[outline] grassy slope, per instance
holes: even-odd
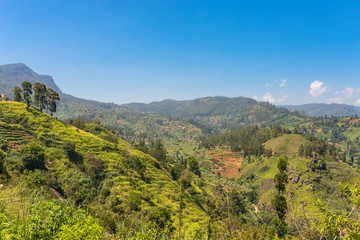
[[[297,216],[309,215],[307,216],[317,217],[319,212],[318,208],[315,203],[317,199],[324,200],[333,210],[344,210],[345,206],[339,199],[336,194],[337,188],[339,183],[348,181],[353,182],[360,176],[359,172],[355,170],[348,165],[328,157],[326,159],[327,171],[312,171],[307,165],[312,160],[305,158],[301,158],[296,155],[296,150],[301,143],[305,145],[306,141],[302,136],[290,134],[282,136],[271,140],[265,143],[265,147],[271,147],[275,152],[280,154],[267,159],[266,158],[258,159],[251,163],[245,163],[242,167],[240,173],[244,182],[247,177],[253,175],[254,180],[249,182],[259,187],[260,200],[258,206],[259,207],[269,208],[272,197],[275,193],[273,178],[277,171],[277,156],[281,155],[288,156],[288,168],[287,173],[289,177],[289,182],[287,185],[287,195],[289,206],[293,215]]]
[[[171,209],[175,227],[177,224],[177,219],[176,212],[179,206],[178,197],[178,187],[177,183],[173,181],[164,170],[155,167],[157,161],[148,155],[132,149],[128,143],[122,140],[117,144],[111,143],[89,133],[78,129],[72,126],[66,125],[45,113],[41,113],[31,107],[29,111],[26,111],[26,107],[23,103],[9,102],[0,102],[0,119],[3,127],[10,127],[26,130],[34,136],[39,137],[45,134],[50,135],[54,135],[60,139],[60,142],[69,140],[70,141],[76,142],[76,151],[85,156],[90,154],[97,158],[102,159],[106,166],[106,178],[114,182],[109,194],[104,203],[96,202],[97,206],[109,211],[111,204],[115,198],[125,201],[131,192],[137,192],[142,195],[141,208],[143,211],[152,206],[163,206]],[[142,163],[146,166],[145,177],[151,180],[144,182],[138,177],[136,172],[131,173],[136,182],[135,186],[130,184],[129,172],[121,173],[120,169],[124,169],[123,164],[124,152],[128,152],[132,156],[138,156]],[[60,152],[59,159],[54,160],[48,159],[48,170],[57,174],[58,176],[63,175],[65,179],[67,175],[71,174],[71,170],[74,166]],[[187,198],[186,209],[184,219],[184,227],[187,228],[191,222],[206,221],[206,215],[201,209]],[[54,155],[60,150],[56,148],[46,148],[47,155]],[[151,196],[157,196],[149,201],[145,201],[143,197],[145,193]],[[1,190],[3,194],[5,190]]]
[[[296,134],[289,134],[270,140],[264,144],[265,149],[269,149],[270,148],[277,154],[281,154],[292,155],[298,153],[299,148],[301,144],[305,145],[303,144],[309,143],[303,136]]]

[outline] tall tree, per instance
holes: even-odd
[[[273,220],[274,228],[276,236],[276,237],[280,238],[284,238],[287,232],[287,225],[285,221],[286,214],[287,208],[287,203],[286,198],[284,195],[286,188],[285,186],[288,181],[288,177],[285,172],[287,167],[287,162],[286,160],[282,155],[278,160],[277,166],[279,171],[275,174],[274,178],[275,188],[276,188],[278,192],[277,193],[274,197],[271,202],[276,212],[276,216]]]
[[[188,179],[184,176],[182,176],[179,180],[179,185],[180,189],[179,194],[180,199],[179,206],[179,220],[178,233],[178,237],[182,236],[181,235],[182,221],[183,220],[182,217],[183,217],[182,214],[185,207],[185,203],[184,199],[185,195],[186,186],[190,184],[189,183]]]
[[[304,156],[304,147],[302,143],[299,147],[298,154],[301,158],[302,157]]]
[[[22,91],[20,87],[19,86],[15,86],[13,90],[13,95],[14,101],[21,102],[22,100]]]
[[[161,139],[157,139],[155,143],[153,144],[153,148],[152,148],[148,151],[151,156],[158,160],[161,164],[165,164],[167,160],[166,151],[166,149]]]
[[[56,112],[57,108],[57,104],[56,101],[60,100],[58,93],[54,90],[50,88],[47,88],[45,95],[45,100],[47,105],[47,109],[50,111],[51,115],[51,117],[53,113]]]
[[[34,96],[34,104],[40,108],[38,109],[42,112],[43,109],[45,105],[45,99],[46,89],[47,91],[46,85],[38,82],[37,82],[33,84]]]
[[[27,110],[28,110],[31,104],[32,87],[32,84],[30,82],[26,81],[24,81],[24,83],[23,81],[21,85],[22,87],[22,93],[23,99],[25,102],[27,106]]]

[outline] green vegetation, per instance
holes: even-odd
[[[130,239],[146,238],[169,239],[179,236],[187,238],[194,236],[217,238],[224,235],[221,225],[226,224],[228,216],[226,208],[228,201],[235,210],[236,202],[247,201],[235,193],[228,195],[222,186],[215,186],[200,177],[200,169],[196,158],[191,158],[179,168],[178,177],[173,178],[171,172],[176,172],[177,163],[167,156],[165,147],[161,141],[156,141],[147,151],[157,159],[135,149],[129,144],[119,138],[115,141],[105,140],[99,137],[109,134],[109,130],[93,123],[84,124],[85,131],[63,123],[48,115],[37,110],[30,106],[28,110],[26,104],[14,102],[0,102],[0,126],[10,132],[21,131],[34,137],[21,142],[17,145],[10,144],[4,148],[1,175],[2,186],[0,190],[1,214],[0,233],[2,238],[34,239],[38,238],[55,239],[88,239],[95,236],[101,239],[109,239],[113,238],[124,239],[124,234]],[[241,223],[245,209],[231,212],[231,218]],[[244,235],[244,228],[238,228],[236,223],[231,229]],[[12,139],[8,138],[11,144]]]
[[[31,100],[38,110],[30,105],[14,102],[0,102],[0,238],[27,239],[91,239],[95,237],[101,239],[270,239],[277,237],[314,239],[356,236],[356,220],[359,216],[354,179],[359,178],[359,122],[357,118],[308,118],[296,112],[289,112],[266,103],[257,103],[246,99],[206,98],[183,103],[172,102],[175,112],[164,103],[160,114],[155,108],[148,112],[144,106],[138,106],[139,110],[147,113],[106,105],[89,108],[77,103],[75,108],[64,112],[62,104],[57,116],[62,116],[62,122],[41,111],[46,108],[51,114],[57,109],[45,105],[50,102],[49,93],[45,92],[42,84],[33,84],[34,96]],[[339,182],[349,182],[346,186],[337,195]],[[19,87],[20,101],[24,101],[23,90]],[[343,225],[337,225],[337,221],[343,221]],[[55,93],[53,101],[58,101]],[[339,196],[347,201],[339,201]]]
[[[33,102],[39,109],[42,113],[42,111],[45,106],[48,111],[50,111],[51,116],[57,109],[57,104],[56,102],[60,100],[59,95],[56,91],[50,88],[47,88],[45,84],[37,82],[33,85],[27,81],[23,81],[21,84],[22,89],[18,86],[13,87],[13,95],[14,101],[20,102],[24,101],[27,106],[27,111]],[[34,91],[34,95],[32,100],[33,89]]]
[[[271,201],[271,203],[275,209],[276,215],[273,221],[274,226],[273,226],[276,237],[283,238],[284,238],[287,232],[286,216],[287,208],[287,201],[285,196],[284,195],[286,188],[287,187],[285,187],[288,182],[288,177],[285,172],[287,168],[287,162],[285,158],[281,156],[278,160],[277,165],[277,167],[279,171],[275,174],[274,179],[275,187],[278,191]]]

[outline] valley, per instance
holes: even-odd
[[[58,88],[60,99],[54,117],[40,110],[34,101],[29,107],[22,101],[0,101],[0,239],[252,239],[274,239],[278,233],[277,225],[279,208],[274,201],[274,196],[285,197],[285,213],[286,239],[319,239],[345,235],[349,232],[357,234],[360,212],[357,205],[351,205],[358,197],[358,180],[360,176],[360,120],[356,114],[347,116],[308,116],[303,113],[247,98],[208,97],[185,101],[166,100],[147,104],[110,104],[81,99],[63,93]],[[46,84],[51,77],[44,78],[23,65],[1,67],[0,76],[6,91],[18,85],[18,78],[12,80],[11,76],[28,76],[32,84],[39,81]],[[341,233],[336,222],[350,210],[351,214],[341,227],[345,232]],[[285,170],[280,170],[281,161],[286,163]],[[11,68],[18,74],[10,73]]]

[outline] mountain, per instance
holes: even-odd
[[[148,104],[140,103],[136,103],[124,104],[123,106],[129,109],[136,110],[143,112],[152,113],[173,117],[179,117],[188,118],[200,116],[207,116],[228,114],[235,113],[243,109],[245,105],[252,105],[257,103],[255,100],[248,98],[241,97],[233,98],[224,97],[220,96],[214,97],[207,97],[190,100],[182,101],[171,100],[169,99],[158,102],[153,102]]]
[[[284,105],[280,106],[283,107],[289,110],[294,110],[302,112],[306,114],[307,115],[315,117],[323,116],[327,115],[328,116],[352,116],[356,114],[360,114],[360,107],[352,106],[354,105],[340,104],[336,104],[314,103],[310,103],[312,104],[294,105]]]
[[[295,115],[300,116],[301,114],[297,112],[291,112],[285,108],[277,107],[276,106],[266,102],[258,102],[254,99],[242,97],[229,98],[227,97],[218,96],[214,97],[207,97],[184,101],[166,100],[159,102],[154,102],[147,104],[136,103],[124,104],[123,107],[131,110],[135,110],[149,114],[155,114],[167,117],[185,120],[191,120],[206,124],[218,130],[231,130],[255,124],[260,125],[269,125],[274,121],[285,118],[290,115]]]
[[[22,81],[28,81],[31,83],[39,82],[43,83],[54,90],[58,92],[61,100],[59,103],[58,110],[60,112],[62,111],[67,112],[66,116],[70,116],[77,115],[77,111],[84,108],[93,110],[98,109],[109,109],[119,107],[118,105],[109,103],[103,103],[92,100],[87,100],[75,97],[68,94],[62,92],[61,90],[56,84],[52,77],[47,75],[41,75],[35,72],[30,68],[26,65],[22,63],[18,63],[14,64],[0,65],[0,94],[6,94],[11,100],[13,95],[12,90],[16,86],[21,86]]]
[[[23,81],[28,81],[31,83],[40,82],[46,84],[46,85],[59,93],[63,93],[60,89],[55,83],[52,77],[47,75],[40,75],[33,71],[29,67],[22,63],[18,63],[16,64],[0,65],[0,93],[5,94],[11,98],[12,96],[12,90],[14,86],[20,86]]]

